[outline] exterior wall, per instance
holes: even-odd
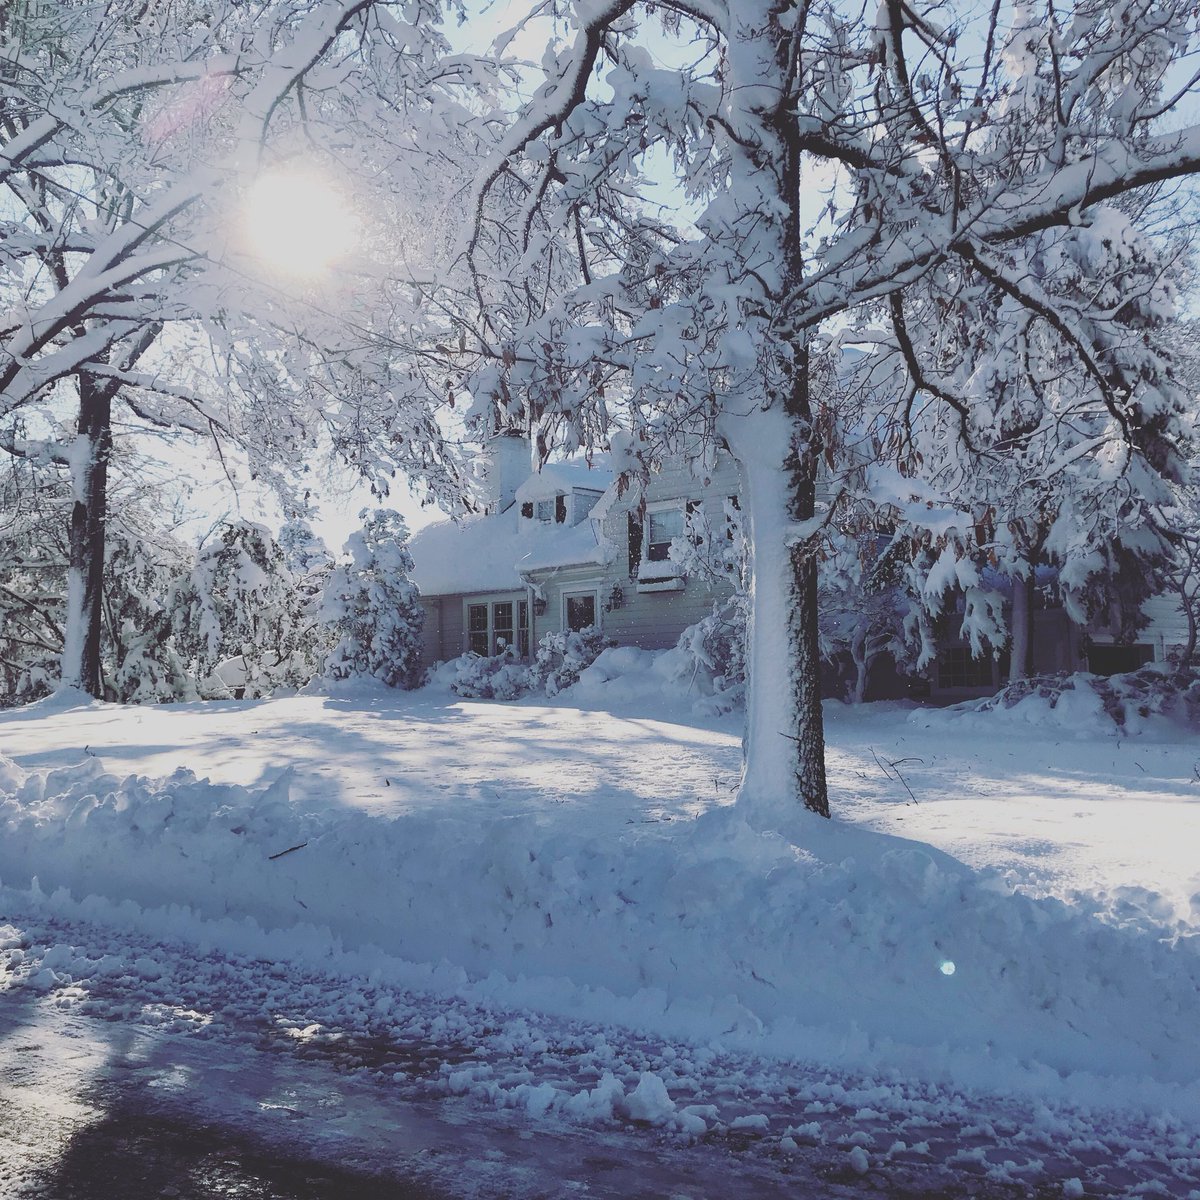
[[[533,630],[531,638],[531,650],[535,651],[538,642],[545,633],[562,631],[566,627],[564,597],[571,592],[596,592],[598,625],[607,631],[609,627],[609,614],[603,610],[612,585],[605,591],[605,568],[597,566],[564,569],[537,573],[539,587],[545,602],[545,610],[540,616],[531,608]]]
[[[528,600],[528,592],[523,589],[515,591],[459,594],[436,597],[421,597],[421,603],[427,615],[422,638],[422,668],[427,668],[439,662],[457,657],[467,650],[467,606],[471,603],[513,603],[516,621],[520,603]]]
[[[1187,623],[1180,609],[1178,597],[1169,593],[1150,597],[1143,606],[1143,612],[1149,619],[1149,624],[1136,636],[1136,643],[1148,643],[1153,648],[1155,660],[1165,660],[1172,648],[1182,648],[1187,642]]]
[[[636,576],[631,577],[629,566],[628,513],[639,506],[640,496],[634,490],[610,507],[603,521],[602,535],[614,555],[602,575],[602,603],[607,603],[616,587],[621,588],[622,606],[603,613],[603,630],[620,643],[651,649],[673,648],[684,629],[710,614],[714,601],[729,595],[728,587],[718,585],[710,589],[705,582],[690,577],[679,591],[639,592]],[[652,476],[645,487],[645,502],[650,505],[666,501],[698,501],[715,533],[724,529],[726,500],[741,493],[741,482],[736,463],[728,454],[719,454],[710,482],[695,479],[684,465],[669,467]]]
[[[423,598],[419,601],[426,615],[422,631],[421,666],[425,669],[443,659],[442,646],[442,605],[439,597]]]

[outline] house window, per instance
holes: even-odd
[[[1154,648],[1147,644],[1117,645],[1104,645],[1092,644],[1087,651],[1088,670],[1094,674],[1104,676],[1134,671],[1154,659]]]
[[[521,656],[527,656],[529,650],[528,601],[508,601],[470,603],[467,607],[467,649],[484,657],[501,653],[512,645]],[[514,626],[514,614],[519,620]]]
[[[555,500],[553,498],[535,501],[534,512],[535,518],[539,521],[547,523],[553,523],[555,514]]]
[[[993,661],[990,657],[974,658],[969,647],[950,647],[942,651],[937,658],[938,685],[942,688],[990,688],[994,686]]]
[[[493,620],[492,637],[493,653],[498,654],[508,647],[514,644],[514,628],[513,624],[514,608],[512,602],[494,603],[492,609]]]
[[[666,562],[669,558],[670,545],[674,539],[683,537],[685,530],[684,511],[682,507],[653,510],[647,513],[645,557],[647,562]]]
[[[587,627],[597,625],[597,594],[593,592],[568,593],[564,595],[564,624],[567,630],[578,632]]]
[[[468,609],[468,650],[482,656],[487,656],[489,647],[488,626],[488,606],[484,604],[469,604]]]
[[[724,507],[725,517],[725,537],[728,542],[734,541],[736,535],[739,530],[741,522],[741,510],[740,499],[738,495],[727,496]]]

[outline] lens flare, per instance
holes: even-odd
[[[956,970],[956,966],[954,962],[949,960],[945,960],[940,964],[939,969],[943,975],[948,976],[954,975]]]
[[[272,268],[296,276],[317,276],[353,251],[359,240],[358,222],[345,196],[318,172],[297,166],[265,171],[255,182],[246,198],[243,231],[247,250]]]

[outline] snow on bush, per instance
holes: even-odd
[[[483,656],[469,652],[452,661],[436,673],[440,677],[448,676],[448,684],[451,691],[465,698],[512,700],[527,694],[532,686],[529,668],[521,663],[512,647],[495,656]]]
[[[308,683],[317,670],[312,652],[311,623],[304,613],[304,602],[285,563],[283,552],[264,526],[241,520],[224,523],[215,538],[199,549],[191,574],[171,598],[171,625],[180,654],[188,660],[206,698],[228,696],[226,678],[237,678],[237,689],[249,697],[263,697],[281,689],[296,689]]]
[[[710,615],[683,631],[676,646],[694,666],[690,673],[693,678],[702,670],[712,698],[711,709],[715,712],[731,711],[743,703],[747,680],[746,646],[749,599],[744,593],[738,593],[723,601],[716,602]]]
[[[532,687],[551,698],[577,683],[582,672],[591,665],[604,650],[615,646],[615,642],[595,626],[589,626],[579,631],[549,632],[541,639],[530,672]]]
[[[1146,666],[1134,672],[1103,677],[1083,673],[1036,676],[1011,683],[989,698],[960,704],[944,710],[917,710],[910,719],[925,726],[943,723],[999,719],[1033,725],[1049,725],[1076,732],[1080,736],[1118,732],[1127,736],[1152,731],[1157,723],[1200,730],[1200,669],[1176,670],[1161,664]]]
[[[507,647],[495,656],[482,656],[470,651],[437,669],[431,678],[446,683],[455,694],[468,698],[511,700],[532,693],[553,697],[573,686],[601,653],[616,644],[593,625],[579,631],[548,632],[540,640],[534,661],[527,666],[520,663],[514,647]]]
[[[325,674],[336,681],[356,676],[377,678],[389,687],[414,688],[419,682],[419,663],[424,615],[415,585],[409,580],[414,564],[407,545],[408,531],[404,519],[395,510],[365,509],[360,514],[362,528],[350,536],[345,546],[350,560],[335,567],[327,577],[320,614],[338,640],[325,663]]]

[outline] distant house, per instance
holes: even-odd
[[[605,453],[532,468],[529,441],[521,436],[497,435],[485,448],[486,512],[459,522],[443,521],[418,532],[410,543],[425,614],[423,662],[426,667],[469,651],[490,656],[511,645],[524,658],[546,633],[598,626],[620,644],[659,649],[673,647],[684,630],[708,614],[728,587],[685,577],[669,558],[670,543],[685,533],[687,515],[700,509],[712,530],[720,530],[741,491],[737,464],[721,451],[700,476],[679,461],[652,475],[646,483],[619,490]],[[1184,623],[1169,597],[1155,597],[1144,607],[1150,622],[1133,645],[1118,645],[1110,628],[1076,626],[1059,604],[1034,605],[1033,660],[1037,672],[1088,670],[1107,675],[1162,658],[1185,639]],[[941,703],[993,694],[1007,679],[1007,654],[974,658],[951,612],[944,621],[938,656],[922,679],[900,677],[886,659],[873,669],[866,698],[922,697]],[[836,661],[825,666],[825,692],[840,696],[853,668]]]
[[[645,488],[618,489],[605,454],[530,469],[530,445],[524,438],[500,435],[487,446],[488,494],[486,513],[458,523],[443,521],[418,532],[412,539],[414,575],[426,612],[424,658],[428,665],[470,651],[490,655],[511,644],[524,657],[545,633],[597,625],[618,642],[655,650],[674,646],[683,630],[710,612],[722,589],[684,578],[668,557],[671,540],[684,534],[687,513],[702,507],[713,528],[723,527],[726,500],[740,494],[737,467],[729,455],[719,454],[711,471],[699,479],[681,465],[653,475]]]

